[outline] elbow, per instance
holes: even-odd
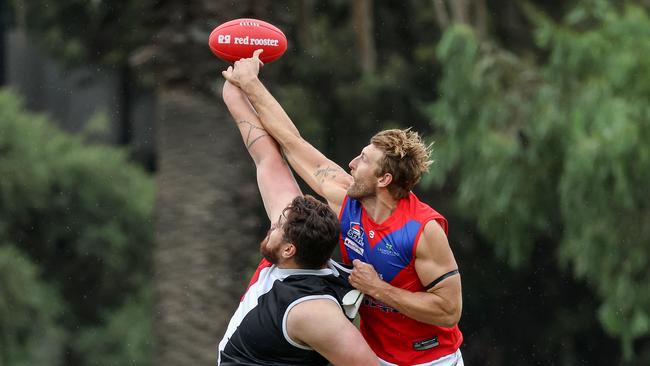
[[[461,304],[457,304],[453,309],[453,311],[449,314],[448,321],[448,327],[452,327],[457,325],[460,321],[462,312],[462,306]]]
[[[459,323],[460,319],[460,315],[454,315],[446,315],[445,316],[438,319],[434,322],[430,322],[434,325],[445,328],[451,328],[455,326]]]
[[[460,321],[462,310],[462,306],[459,302],[458,304],[451,304],[443,309],[443,315],[438,318],[434,325],[446,328],[451,328],[457,325]]]
[[[442,327],[451,328],[455,326],[459,323],[461,316],[460,311],[456,312],[458,313],[449,314],[446,318]]]

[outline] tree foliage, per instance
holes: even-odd
[[[6,365],[23,366],[39,364],[59,365],[63,349],[64,331],[56,323],[57,315],[61,310],[62,301],[59,294],[39,278],[38,267],[33,263],[13,245],[6,244],[0,245],[0,325],[0,365]]]
[[[66,0],[54,2],[43,0],[10,0],[13,5],[18,23],[22,24],[35,35],[35,39],[39,45],[47,49],[53,54],[71,64],[79,64],[89,62],[100,62],[110,64],[124,63],[135,48],[142,44],[152,35],[145,25],[145,15],[154,1],[146,0],[90,1],[76,0]]]
[[[546,56],[535,61],[518,57],[493,45],[478,42],[470,29],[462,27],[451,28],[439,44],[438,51],[444,70],[440,86],[441,97],[430,110],[434,124],[440,131],[437,148],[441,168],[435,178],[439,184],[452,176],[458,183],[456,201],[460,210],[477,223],[483,235],[491,240],[497,253],[515,267],[526,267],[530,262],[533,250],[540,247],[557,258],[558,263],[570,266],[577,278],[584,281],[598,293],[600,301],[598,316],[604,329],[622,340],[626,358],[632,358],[634,339],[650,336],[650,232],[646,224],[650,219],[650,199],[645,188],[650,185],[650,115],[648,84],[637,81],[650,79],[650,20],[645,9],[633,6],[615,7],[598,0],[577,7],[558,25],[530,6],[527,11],[536,25],[536,42]]]
[[[150,303],[140,296],[135,304],[125,301],[136,295],[149,283],[152,239],[151,220],[153,193],[152,180],[139,168],[127,162],[125,152],[114,148],[84,145],[80,138],[71,137],[56,130],[44,117],[26,113],[11,93],[3,90],[0,94],[0,235],[0,242],[6,243],[27,257],[15,263],[25,274],[21,276],[29,287],[36,289],[33,295],[10,292],[6,301],[20,301],[27,296],[35,296],[26,307],[12,307],[13,313],[2,313],[3,330],[5,322],[27,316],[40,304],[45,290],[53,292],[50,309],[42,314],[45,320],[56,320],[56,326],[43,332],[56,332],[59,327],[65,331],[65,359],[59,361],[66,364],[84,363],[84,355],[76,351],[76,339],[92,327],[99,337],[114,337],[115,320],[131,315],[141,315],[133,308],[148,309]],[[132,324],[122,320],[119,324],[123,333],[147,332],[147,320],[138,317]],[[25,334],[39,337],[35,330],[43,324],[35,321]],[[12,250],[3,255],[16,255]],[[51,363],[57,362],[55,352]],[[138,352],[146,352],[146,348],[139,348]],[[91,346],[84,343],[83,348],[87,349]],[[119,351],[111,357],[118,357]]]
[[[73,342],[73,348],[86,359],[86,364],[101,366],[120,365],[150,365],[152,348],[151,326],[150,289],[142,288],[139,293],[133,294],[126,298],[123,305],[117,311],[107,312],[102,317],[102,323],[96,326],[88,327],[81,331]]]

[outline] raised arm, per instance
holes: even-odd
[[[318,299],[305,301],[293,307],[287,315],[287,331],[292,340],[303,346],[307,346],[315,350],[328,360],[333,366],[374,366],[379,365],[377,358],[365,341],[359,331],[344,315],[339,305],[331,299]]]
[[[435,221],[430,221],[426,226],[419,240],[416,252],[415,266],[416,272],[423,286],[429,287],[426,292],[412,292],[392,286],[379,278],[372,265],[355,260],[353,272],[350,277],[350,283],[362,292],[396,309],[403,314],[418,321],[443,327],[452,327],[459,322],[462,309],[462,295],[460,274],[456,272],[458,268],[444,231]]]
[[[245,145],[256,166],[256,173],[258,185],[267,214],[271,222],[275,222],[281,214],[285,207],[297,196],[302,194],[287,164],[282,156],[278,145],[270,135],[263,129],[256,113],[241,90],[227,81],[223,85],[222,97],[238,127]]]
[[[242,89],[259,115],[262,125],[275,139],[280,145],[288,161],[299,176],[317,193],[326,199],[333,210],[338,212],[343,202],[347,189],[352,182],[352,177],[343,169],[324,155],[301,137],[295,125],[277,101],[264,86],[257,77],[261,63],[258,58],[259,53],[257,50],[253,58],[240,60],[223,72],[223,76],[229,81]]]

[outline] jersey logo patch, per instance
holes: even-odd
[[[399,311],[387,305],[382,302],[375,299],[369,296],[365,296],[363,300],[363,305],[369,307],[375,308],[385,313],[399,313]]]
[[[350,228],[347,233],[347,237],[349,238],[358,244],[362,246],[363,246],[363,238],[364,234],[363,229],[360,224],[361,223],[355,222],[350,222]]]
[[[413,346],[414,350],[421,351],[427,350],[438,346],[439,345],[439,341],[437,336],[434,336],[434,337],[427,339],[419,341],[413,342]]]
[[[347,236],[344,240],[344,245],[358,254],[361,255],[363,255],[364,249],[356,243],[348,238]]]
[[[364,250],[364,232],[362,226],[357,222],[350,222],[350,227],[348,231],[344,240],[344,244],[349,248],[358,254],[363,256]]]
[[[383,247],[379,247],[378,250],[381,254],[389,256],[398,256],[398,253],[393,249],[393,245],[390,243],[384,243],[384,245]]]

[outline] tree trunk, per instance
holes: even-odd
[[[216,363],[217,345],[250,277],[253,262],[258,259],[259,219],[260,202],[253,167],[227,112],[220,100],[211,100],[179,89],[159,92],[156,137],[158,155],[157,190],[155,217],[156,240],[154,258],[154,294],[155,298],[154,331],[155,343],[153,364],[163,366],[212,365]]]
[[[297,38],[299,43],[299,47],[306,49],[308,45],[312,43],[312,34],[311,29],[313,18],[313,0],[304,0],[297,3],[297,13],[296,26],[298,30],[297,34]]]
[[[353,27],[356,37],[359,53],[360,66],[364,74],[373,74],[376,68],[376,51],[373,30],[374,17],[373,12],[373,0],[354,0],[352,9],[353,11]]]
[[[470,25],[469,18],[469,3],[465,0],[451,0],[450,5],[452,12],[453,20],[458,23],[466,24]]]
[[[487,36],[488,26],[488,12],[487,5],[485,0],[476,0],[474,8],[474,13],[475,15],[474,20],[476,32],[480,39],[484,40]]]
[[[440,29],[444,30],[448,27],[450,22],[449,18],[449,14],[446,7],[444,0],[433,0],[434,9],[436,18],[436,22],[437,22]]]

